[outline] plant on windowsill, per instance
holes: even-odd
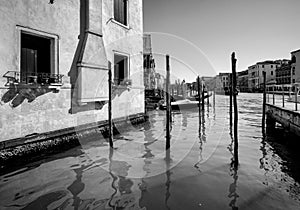
[[[132,80],[130,79],[125,79],[120,82],[120,86],[124,86],[129,87],[132,85]]]
[[[125,79],[121,81],[122,82],[116,81],[116,80],[112,82],[112,87],[113,91],[117,91],[115,92],[119,94],[121,93],[125,90],[128,89],[126,90],[130,91],[132,83],[132,80],[130,79]]]

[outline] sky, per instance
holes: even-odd
[[[235,51],[237,60],[237,71],[246,70],[248,66],[252,65],[259,61],[281,59],[290,59],[290,52],[294,50],[300,49],[300,0],[143,0],[144,18],[144,33],[148,33],[152,34],[152,48],[156,62],[158,71],[164,71],[165,66],[164,55],[169,53],[171,57],[171,69],[178,78],[187,77],[190,75],[213,76],[220,72],[231,72],[231,53]]]

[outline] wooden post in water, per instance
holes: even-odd
[[[272,87],[273,93],[273,105],[275,105],[275,93],[274,86]]]
[[[265,134],[265,124],[266,108],[266,73],[267,72],[263,71],[263,106],[262,121],[262,130],[264,136]]]
[[[267,102],[269,103],[270,102],[269,93],[269,88],[267,88],[267,100],[268,98]]]
[[[109,144],[112,149],[113,147],[113,131],[112,114],[112,75],[111,66],[111,62],[108,62],[108,86],[109,84],[108,92],[109,96],[108,107],[108,113],[109,129]]]
[[[201,85],[200,81],[200,77],[198,75],[197,80],[197,88],[198,92],[197,90],[198,94],[198,101],[199,115],[199,125],[201,128],[201,103],[200,105],[201,99],[200,101],[201,95],[201,89],[200,85]]]
[[[236,73],[236,60],[234,51],[232,54],[232,85],[233,83],[232,92],[233,97],[234,115],[234,163],[236,169],[238,166],[238,114],[237,99],[236,88],[237,84]]]
[[[203,81],[201,79],[201,98],[202,104],[201,102],[203,112],[205,109],[205,102],[204,104],[205,100],[205,94],[204,96],[205,93]]]
[[[282,102],[283,108],[285,106],[284,97],[284,86],[282,84]]]
[[[171,109],[171,105],[169,92],[170,74],[169,56],[170,55],[166,55],[166,149],[167,151],[170,147],[170,133]]]
[[[213,97],[213,105],[215,108],[215,98],[216,92],[216,88],[214,88]]]
[[[229,99],[230,99],[229,109],[230,121],[230,128],[232,128],[233,121],[232,114],[233,116],[232,107],[232,93],[233,93],[232,89],[233,83],[232,74],[230,74],[230,88],[229,86],[230,95]]]
[[[295,85],[295,110],[298,111],[298,107],[297,104],[298,102],[297,103],[298,97],[297,98],[298,93],[298,90],[296,89],[298,89]]]

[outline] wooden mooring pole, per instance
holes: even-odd
[[[199,126],[201,129],[201,103],[200,105],[201,99],[200,101],[201,95],[201,90],[200,85],[201,85],[200,81],[200,77],[198,75],[197,80],[197,85],[198,99],[198,106],[199,110],[198,108],[199,112]]]
[[[213,98],[213,106],[215,109],[215,101],[216,89],[214,87]]]
[[[232,89],[234,112],[234,165],[236,169],[238,166],[238,128],[238,113],[237,100],[236,85],[237,87],[236,70],[236,63],[237,59],[235,58],[235,54],[233,51],[232,56],[232,85],[233,85]]]
[[[266,73],[267,72],[263,71],[263,106],[262,121],[262,131],[264,137],[265,134],[265,124],[266,108]]]
[[[109,144],[112,149],[113,147],[113,131],[112,114],[112,75],[111,66],[111,62],[108,62],[108,82],[109,88],[108,92],[109,94],[108,109],[108,113],[109,129]]]
[[[166,55],[166,149],[167,151],[170,147],[170,130],[171,112],[171,104],[169,92],[170,76],[170,68],[169,59],[169,55]]]
[[[282,84],[282,106],[285,107],[285,104],[284,99],[285,101],[284,92],[284,86]]]
[[[274,86],[272,87],[273,93],[273,105],[275,105],[275,93]]]
[[[295,110],[298,111],[298,105],[297,107],[298,100],[297,102],[298,98],[297,96],[298,94],[298,89],[295,85]]]
[[[233,83],[232,74],[230,74],[230,88],[229,86],[230,90],[229,89],[230,93],[230,98],[229,96],[230,101],[229,108],[230,122],[230,127],[231,129],[233,124],[233,120],[232,116],[233,114],[232,107],[232,99],[233,101],[232,95],[233,93],[232,88],[233,84],[231,83]]]
[[[205,109],[205,94],[204,96],[205,92],[204,94],[205,89],[204,91],[204,85],[202,79],[201,82],[201,99],[202,103],[201,104],[203,112]]]

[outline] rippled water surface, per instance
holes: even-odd
[[[81,146],[70,150],[64,153],[46,157],[40,161],[29,164],[15,171],[0,176],[0,209],[300,209],[300,202],[299,167],[296,161],[299,157],[296,143],[297,139],[286,134],[280,127],[263,139],[261,132],[261,104],[262,100],[260,94],[245,94],[241,93],[238,97],[239,113],[239,158],[240,164],[238,170],[234,170],[231,166],[233,144],[229,129],[228,108],[228,96],[216,96],[216,107],[210,106],[203,116],[199,127],[198,110],[173,113],[171,151],[165,151],[165,113],[161,111],[153,111],[149,113],[150,117],[149,122],[138,126],[133,126],[126,131],[115,137],[115,149],[109,149],[108,145],[103,137],[92,139],[80,139]]]

